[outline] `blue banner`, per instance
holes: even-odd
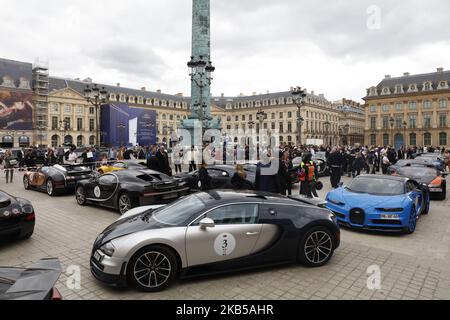
[[[119,146],[123,145],[130,146],[134,146],[138,145],[143,146],[148,146],[156,143],[157,138],[156,115],[156,111],[142,108],[133,108],[126,104],[111,104],[107,105],[103,105],[101,111],[101,128],[104,144],[108,146]]]

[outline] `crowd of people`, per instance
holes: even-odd
[[[17,153],[14,157],[9,149],[0,159],[3,162],[7,183],[12,183],[15,166],[20,169],[33,168],[39,165],[52,166],[58,164],[84,164],[90,166],[94,169],[101,165],[107,165],[117,161],[140,160],[150,169],[172,176],[183,172],[183,166],[189,172],[198,171],[202,190],[211,189],[211,178],[208,173],[208,165],[221,164],[235,164],[235,173],[230,182],[235,189],[252,189],[291,196],[294,184],[300,182],[300,193],[308,197],[317,196],[317,190],[321,185],[318,179],[318,167],[314,157],[316,153],[321,152],[325,155],[326,167],[329,171],[331,186],[336,189],[339,185],[343,174],[354,178],[363,172],[371,174],[381,173],[386,174],[389,166],[394,164],[401,159],[412,159],[416,153],[428,152],[441,154],[447,167],[450,165],[450,155],[449,150],[436,148],[405,147],[398,150],[388,146],[383,147],[351,146],[322,147],[316,146],[296,146],[283,144],[277,148],[279,152],[278,156],[273,156],[271,149],[260,149],[258,145],[253,147],[247,146],[224,146],[222,152],[217,152],[213,145],[204,145],[200,152],[198,147],[193,146],[187,148],[180,145],[174,145],[171,149],[162,144],[145,147],[137,146],[130,148],[125,146],[100,149],[95,147],[78,148],[74,145],[68,146],[60,146],[54,149],[49,147],[44,153],[36,148],[29,148]],[[253,161],[257,164],[255,183],[249,181],[243,164]],[[277,164],[274,171],[273,163]]]

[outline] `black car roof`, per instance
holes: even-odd
[[[238,190],[240,191],[232,190],[211,190],[196,194],[201,199],[206,203],[210,202],[216,204],[234,202],[243,202],[259,200],[260,201],[266,201],[271,203],[282,204],[299,205],[299,202],[281,195],[264,192],[247,190],[248,191]]]

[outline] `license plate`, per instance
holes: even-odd
[[[443,189],[439,188],[430,188],[430,192],[443,192]]]
[[[98,262],[101,262],[102,258],[101,254],[100,253],[96,251],[94,254],[93,258]]]
[[[399,215],[397,214],[382,214],[381,216],[381,220],[382,219],[392,220],[399,219]]]
[[[163,195],[162,199],[163,197],[163,201],[164,200],[176,198],[178,195],[176,193],[172,193],[174,194]]]

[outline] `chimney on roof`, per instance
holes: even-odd
[[[402,75],[406,77],[410,76],[410,73],[409,72],[406,72]]]
[[[385,75],[385,79],[390,79],[391,77],[391,75]]]
[[[270,93],[268,89],[266,93],[269,94]]]
[[[122,85],[119,83],[117,83],[117,87],[120,87]]]
[[[311,95],[315,95],[315,93],[313,89],[311,92]]]
[[[84,78],[83,82],[90,83],[92,83],[92,78],[89,77],[85,79]]]
[[[243,97],[245,95],[242,93],[240,93],[240,97]]]
[[[161,94],[161,92],[162,92],[160,88],[159,90],[158,88],[157,93]]]
[[[141,87],[141,91],[146,91],[146,87]]]
[[[255,92],[252,93],[254,97],[255,96],[258,94]]]
[[[183,97],[183,93],[177,93],[176,96],[181,97]]]
[[[224,98],[224,93],[221,93],[221,98]]]
[[[438,68],[437,69],[438,74],[439,73],[443,73],[444,72],[444,68],[440,67]]]

